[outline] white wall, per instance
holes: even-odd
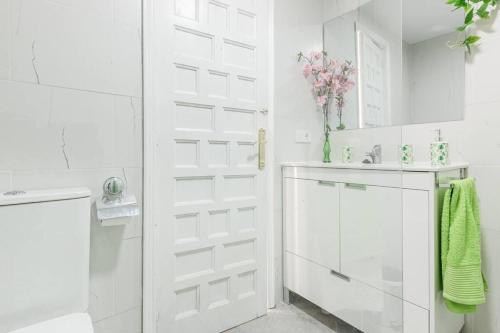
[[[463,69],[465,60],[463,50],[459,49],[450,50],[447,45],[448,41],[456,39],[456,33],[450,33],[410,45],[404,43],[404,66],[408,71],[408,75],[404,76],[403,85],[409,89],[409,101],[403,100],[409,106],[409,110],[411,123],[437,122],[445,120],[463,120],[465,74]]]
[[[78,186],[88,186],[95,197],[101,196],[102,183],[109,175],[126,177],[131,192],[142,198],[142,129],[141,0],[116,1],[106,0],[73,1],[69,0],[2,0],[0,7],[0,191],[15,189],[33,189]],[[135,218],[128,227],[105,228],[99,226],[94,217],[92,223],[91,246],[91,283],[90,310],[97,332],[121,333],[125,332],[136,333],[141,331],[142,218]]]
[[[321,111],[317,110],[308,84],[302,75],[302,66],[298,64],[296,55],[301,51],[322,50],[322,20],[323,0],[275,0],[274,19],[274,38],[275,44],[274,75],[275,79],[274,86],[275,94],[274,98],[275,178],[275,232],[276,240],[275,244],[276,292],[276,300],[282,300],[282,282],[281,203],[281,173],[280,164],[285,161],[304,160],[317,160],[322,158],[323,123]],[[312,140],[311,144],[295,143],[295,133],[297,129],[310,131]]]

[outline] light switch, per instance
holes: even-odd
[[[311,135],[309,131],[305,130],[296,130],[296,139],[295,137],[296,143],[310,143],[311,141]]]

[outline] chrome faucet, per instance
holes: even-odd
[[[370,152],[366,153],[366,157],[367,156],[371,158],[371,161],[367,159],[363,160],[363,163],[368,164],[381,164],[382,162],[382,147],[379,143],[378,145],[375,145]]]

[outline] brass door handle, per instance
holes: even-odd
[[[266,130],[262,128],[260,130],[259,128],[258,139],[258,145],[259,151],[258,155],[259,157],[258,166],[261,171],[265,168],[266,160],[266,151],[265,147],[266,141]]]

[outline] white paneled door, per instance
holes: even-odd
[[[155,154],[153,185],[154,219],[157,237],[155,260],[156,327],[158,332],[206,333],[223,331],[266,313],[266,243],[267,211],[266,176],[268,168],[258,169],[258,133],[260,128],[267,129],[267,105],[268,17],[270,0],[153,0],[154,22],[150,41],[151,75]]]

